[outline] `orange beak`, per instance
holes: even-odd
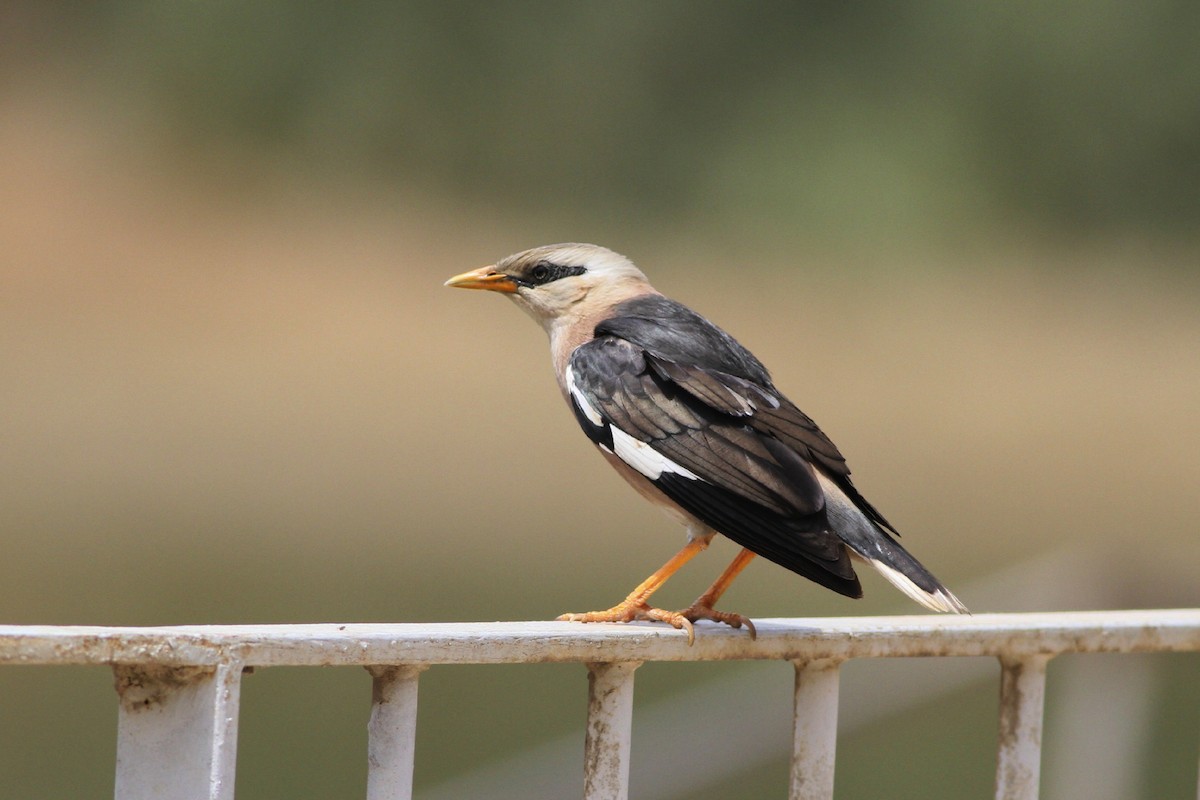
[[[461,288],[486,290],[507,293],[516,293],[519,285],[507,275],[496,271],[494,266],[486,266],[456,275],[445,282],[445,286]]]

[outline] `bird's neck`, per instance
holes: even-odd
[[[624,293],[602,302],[582,303],[543,324],[549,336],[551,351],[555,372],[559,379],[560,387],[565,392],[564,378],[568,362],[575,349],[593,339],[596,326],[602,321],[613,316],[616,306],[642,295],[660,294],[655,290],[647,285],[644,290],[634,293]]]

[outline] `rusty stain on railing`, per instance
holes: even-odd
[[[255,667],[336,665],[368,667],[374,679],[368,750],[368,800],[411,798],[419,672],[434,665],[567,662],[586,664],[590,677],[583,778],[587,800],[627,798],[635,669],[646,661],[788,660],[796,666],[794,733],[790,798],[832,798],[836,742],[839,666],[848,659],[924,656],[993,656],[1001,662],[1000,723],[995,797],[1005,800],[1032,800],[1038,793],[1046,666],[1059,653],[1200,652],[1200,610],[979,614],[972,617],[877,617],[759,620],[757,641],[725,627],[698,625],[694,647],[675,629],[646,625],[582,625],[558,622],[406,624],[201,626],[138,628],[0,626],[0,664],[110,664],[114,669],[119,703],[116,796],[118,800],[191,798],[232,799],[242,672]]]
[[[790,796],[794,800],[821,800],[832,797],[833,790],[838,709],[840,661],[830,660],[795,661],[793,754],[791,761]]]
[[[1040,654],[1018,658],[1000,656],[1001,673],[998,756],[996,784],[996,796],[998,800],[1035,800],[1038,796],[1046,673],[1050,655]]]
[[[634,673],[642,662],[625,662],[611,663],[588,663],[589,677],[589,699],[584,751],[584,798],[611,798],[615,800],[625,800],[628,796],[628,784],[633,705]]]

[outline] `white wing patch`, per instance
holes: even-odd
[[[603,419],[600,414],[590,403],[578,388],[575,382],[573,370],[569,364],[565,372],[565,380],[568,391],[584,414],[592,424],[598,427],[603,425]]]
[[[693,480],[699,480],[699,476],[659,453],[647,444],[610,425],[613,444],[613,453],[632,468],[651,480],[658,480],[665,471]]]
[[[601,449],[608,451],[649,479],[658,480],[664,472],[676,474],[692,480],[699,480],[699,476],[656,451],[647,444],[627,434],[618,428],[606,423],[601,414],[578,388],[572,367],[568,365],[565,371],[565,381],[568,392],[588,420],[598,427],[606,426],[611,433],[613,445],[612,451],[600,444]]]

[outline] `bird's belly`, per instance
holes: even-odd
[[[698,540],[708,542],[715,535],[714,531],[697,518],[689,514],[672,501],[647,478],[615,455],[602,449],[598,448],[604,457],[619,475],[643,497],[661,509],[666,515],[686,528],[689,541]]]

